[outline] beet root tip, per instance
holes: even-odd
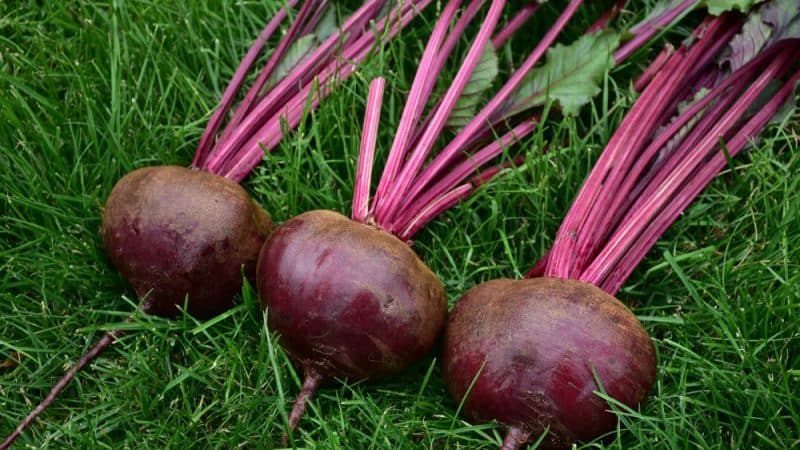
[[[119,338],[124,333],[118,330],[108,332],[85,354],[80,358],[76,364],[72,366],[52,388],[48,394],[20,423],[16,428],[0,445],[0,450],[4,450],[8,449],[27,427],[31,425],[42,412],[53,403],[57,397],[67,386],[79,371],[97,357]]]
[[[515,450],[519,449],[522,445],[526,443],[530,437],[530,433],[523,430],[523,429],[516,427],[510,427],[507,432],[500,450]]]
[[[293,405],[289,418],[289,428],[290,432],[294,432],[306,409],[307,403],[314,395],[323,381],[324,377],[312,369],[306,369],[304,372],[304,379],[302,387]],[[281,439],[281,443],[284,447],[288,445],[288,434],[284,433]]]

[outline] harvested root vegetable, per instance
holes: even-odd
[[[140,169],[128,174],[117,183],[109,196],[101,227],[101,234],[106,252],[112,263],[146,303],[145,313],[168,317],[178,315],[185,299],[188,313],[197,318],[209,318],[232,307],[235,294],[241,291],[243,267],[247,278],[255,279],[255,262],[265,239],[275,226],[267,214],[247,194],[239,184],[217,175],[175,166],[160,166]]]
[[[245,79],[269,40],[279,29],[299,0],[288,0],[287,7],[280,10],[266,26],[243,59],[226,89],[201,138],[191,168],[164,166],[139,169],[123,177],[113,189],[103,213],[101,233],[105,250],[113,264],[142,300],[141,312],[168,317],[177,316],[184,305],[188,314],[205,320],[232,307],[235,295],[241,291],[244,275],[253,279],[259,250],[274,225],[263,209],[252,201],[239,184],[261,160],[264,150],[272,150],[280,142],[285,122],[292,128],[297,125],[309,103],[315,106],[370,53],[378,42],[385,43],[403,29],[431,0],[403,2],[392,8],[389,0],[372,0],[365,2],[338,27],[335,22],[335,12],[331,0],[305,0],[293,14],[292,22],[221,132],[220,127],[228,114]],[[0,450],[8,448],[27,426],[52,403],[80,369],[100,354],[121,335],[122,331],[113,331],[106,334],[69,370],[44,399],[0,446]],[[321,86],[320,90],[312,92],[312,86]]]
[[[449,390],[455,399],[462,399],[468,394],[464,410],[474,419],[482,422],[494,420],[519,426],[510,430],[508,440],[525,443],[532,426],[549,427],[544,443],[545,447],[566,447],[575,440],[589,440],[612,429],[616,423],[616,416],[607,413],[608,405],[596,392],[595,377],[601,380],[606,394],[627,405],[637,405],[644,400],[656,377],[655,351],[647,333],[630,310],[614,297],[593,285],[577,281],[543,277],[524,280],[500,279],[483,283],[466,292],[453,309],[448,321],[442,360]]]
[[[799,20],[800,6],[771,0],[746,19],[734,12],[707,18],[678,51],[668,48],[647,73],[644,91],[605,148],[562,223],[552,248],[524,280],[494,280],[470,289],[455,306],[446,325],[443,353],[444,376],[451,394],[469,417],[481,422],[495,419],[509,427],[502,449],[516,449],[531,440],[542,440],[542,448],[566,448],[578,441],[592,440],[615,429],[614,402],[634,409],[643,402],[657,376],[653,346],[642,326],[625,306],[613,297],[666,229],[716,175],[760,133],[763,128],[793,100],[793,90],[800,77],[800,41],[796,28],[777,26]]]

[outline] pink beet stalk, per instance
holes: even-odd
[[[388,220],[386,213],[396,208],[398,203],[427,157],[457,102],[490,39],[492,30],[496,26],[505,5],[505,1],[493,1],[487,14],[483,24],[453,82],[445,94],[442,104],[433,117],[430,124],[409,156],[402,170],[393,183],[392,189],[386,193],[385,203],[382,197],[378,197],[375,210],[375,215],[378,220]]]
[[[790,52],[785,52],[774,60],[747,89],[732,107],[718,110],[714,126],[710,131],[702,133],[703,137],[696,145],[691,145],[691,150],[675,169],[657,184],[651,195],[644,196],[632,208],[628,216],[604,246],[602,251],[580,275],[580,279],[598,283],[605,278],[618,260],[640,236],[642,230],[662,212],[677,195],[684,191],[695,191],[695,184],[702,186],[708,183],[701,177],[691,176],[709,164],[703,161],[711,151],[718,147],[720,138],[735,126],[747,109],[758,97],[771,81],[787,70],[787,58],[792,56]],[[747,142],[743,140],[738,147],[726,145],[731,156],[735,156]],[[688,137],[689,144],[695,144]],[[712,172],[712,177],[717,174]]]
[[[220,142],[214,152],[210,155],[206,165],[207,170],[223,172],[228,162],[236,158],[239,149],[274,113],[276,109],[286,98],[296,94],[300,86],[309,80],[318,72],[320,64],[324,64],[332,58],[334,48],[337,46],[342,34],[354,32],[354,27],[363,16],[376,13],[377,0],[368,2],[347,19],[340,31],[331,36],[321,45],[317,48],[290,73],[274,86],[266,96],[260,100],[224,141]]]
[[[356,178],[354,186],[354,196],[352,210],[352,219],[361,222],[365,222],[368,215],[369,194],[371,175],[377,138],[381,107],[385,85],[385,78],[376,78],[370,85],[364,121]]]
[[[289,10],[298,4],[300,0],[288,0],[286,8],[281,9],[267,25],[241,62],[201,138],[192,166],[240,182],[260,162],[264,149],[271,150],[281,141],[284,121],[291,129],[299,123],[306,106],[313,108],[333,89],[332,77],[340,80],[350,75],[357,64],[369,55],[371,48],[392,38],[433,0],[413,0],[401,2],[386,16],[378,20],[378,16],[387,0],[367,0],[360,8],[347,18],[338,31],[327,37],[318,46],[310,48],[308,53],[272,86],[264,92],[266,83],[270,80],[293,44],[316,29],[328,7],[333,7],[331,0],[304,0],[292,22],[221,133],[217,136],[218,131],[246,78],[266,44],[289,15]],[[325,86],[314,96],[311,88],[317,84]],[[376,20],[375,28],[368,24]],[[341,59],[346,59],[349,63],[343,64]]]
[[[758,135],[769,120],[791,96],[791,87],[800,75],[790,72],[800,56],[800,39],[784,39],[763,49],[747,63],[730,74],[721,73],[717,60],[743,22],[730,16],[723,16],[701,24],[694,41],[656,61],[646,88],[609,143],[589,176],[564,220],[551,250],[528,275],[578,279],[598,286],[612,294],[616,293],[659,237],[702,190],[727,164],[726,156],[719,148],[721,138],[731,158],[741,152],[752,138]],[[775,80],[783,80],[783,86],[752,118],[745,115]],[[677,104],[689,99],[710,82],[715,84],[709,92],[676,115]]]
[[[401,216],[391,225],[390,229],[406,229],[421,210],[426,209],[429,204],[466,179],[476,172],[476,169],[482,167],[495,158],[505,149],[524,138],[535,130],[536,126],[533,121],[526,121],[512,129],[497,141],[491,143],[464,161],[451,168],[446,175],[424,192],[419,199],[415,199],[410,205],[406,205],[405,210]]]
[[[608,23],[619,15],[626,4],[628,0],[618,0],[617,2],[586,30],[586,33],[592,33],[600,31],[604,29],[608,26]]]
[[[425,104],[423,97],[427,83],[427,77],[438,75],[438,73],[430,74],[428,70],[418,70],[413,83],[399,123],[397,131],[384,169],[384,173],[379,183],[376,194],[376,198],[384,194],[400,169],[413,129],[420,117]],[[441,44],[444,40],[450,22],[455,15],[460,2],[450,1],[442,12],[433,30],[424,50],[419,66],[427,68],[433,64]]]
[[[505,26],[492,37],[491,43],[495,48],[499,48],[509,40],[534,14],[541,6],[541,3],[532,3],[524,6],[516,14]]]
[[[395,206],[399,202],[399,196],[405,195],[409,198],[415,198],[422,189],[433,179],[439,176],[441,171],[454,159],[471,140],[492,122],[491,116],[496,115],[498,110],[506,100],[520,85],[528,73],[532,70],[555,40],[558,34],[563,28],[582,2],[581,0],[572,0],[568,6],[532,52],[519,68],[514,72],[506,83],[482,109],[436,157],[424,170],[412,188],[407,181],[395,190],[394,198],[386,201]],[[410,186],[410,192],[406,192]]]
[[[194,167],[200,167],[210,150],[216,133],[225,115],[231,107],[234,99],[252,66],[265,45],[278,28],[287,15],[287,8],[282,8],[266,26],[240,63],[229,84],[226,88],[221,99],[220,103],[208,123],[200,140],[192,165]],[[299,0],[291,0],[288,5],[293,7]]]
[[[427,43],[398,126],[397,132],[376,192],[367,210],[366,220],[396,235],[407,242],[432,219],[473,192],[479,183],[474,182],[477,173],[510,146],[535,130],[539,114],[523,114],[524,108],[512,113],[516,107],[509,99],[539,62],[581,4],[581,0],[572,0],[522,64],[464,128],[438,152],[432,155],[434,146],[487,45],[502,45],[525,23],[538,8],[534,3],[521,8],[505,26],[498,26],[499,18],[505,5],[503,1],[492,1],[483,17],[482,24],[446,92],[430,109],[426,118],[420,123],[424,106],[428,104],[437,78],[454,47],[469,23],[476,17],[482,1],[472,0],[458,16],[459,1],[452,0],[445,5]],[[364,202],[369,203],[369,194],[363,190],[364,172],[359,168],[356,189],[358,200],[354,200],[354,217],[364,217]],[[604,26],[618,14],[624,2],[619,0],[594,26],[593,30]],[[671,24],[678,13],[673,9],[649,22]],[[497,132],[495,125],[506,130],[496,142],[477,144]],[[484,181],[498,172],[500,165],[482,171]],[[371,157],[368,148],[359,160]],[[641,46],[647,39],[641,39],[636,45]],[[643,29],[650,32],[656,25]]]
[[[680,4],[666,12],[651,20],[633,27],[630,31],[633,35],[633,38],[618,49],[615,55],[615,60],[620,61],[624,60],[636,51],[645,43],[660,33],[672,23],[690,12],[696,6],[700,3],[698,0],[684,0]]]
[[[275,50],[240,104],[224,130],[219,140],[221,142],[226,141],[243,119],[251,110],[253,104],[267,81],[272,75],[285,55],[291,44],[299,38],[304,28],[308,28],[316,25],[321,18],[315,14],[310,21],[305,20],[312,14],[312,8],[320,11],[324,9],[325,5],[318,2],[306,1],[302,6],[295,19],[284,37],[279,43]]]
[[[337,58],[322,69],[316,77],[314,83],[307,84],[276,113],[243,145],[237,150],[236,154],[224,168],[222,172],[226,178],[239,181],[245,177],[263,158],[263,152],[273,149],[282,138],[284,122],[291,129],[299,123],[307,108],[315,108],[323,98],[330,94],[333,87],[346,78],[355,70],[354,64],[364,60],[368,55],[377,38],[371,33],[365,33],[344,50],[340,58]],[[413,4],[396,8],[389,15],[375,24],[375,29],[385,31],[384,40],[391,39],[425,8],[430,4],[433,0],[421,0]]]

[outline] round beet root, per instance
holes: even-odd
[[[257,284],[262,307],[268,309],[268,326],[281,335],[280,343],[305,372],[307,380],[293,411],[291,425],[296,425],[307,399],[322,379],[330,377],[372,379],[398,372],[430,352],[444,323],[446,312],[446,297],[441,282],[407,245],[391,234],[371,226],[353,221],[337,213],[328,211],[311,211],[291,219],[276,229],[262,248],[257,269]]]
[[[176,316],[188,295],[188,312],[198,318],[208,318],[233,307],[233,298],[242,288],[242,270],[253,279],[259,249],[274,226],[268,215],[252,201],[240,185],[220,176],[175,166],[141,168],[126,175],[113,188],[103,214],[101,233],[106,253],[115,267],[140,296],[148,298],[146,312],[163,316]]]
[[[596,286],[577,281],[548,278],[521,280],[500,279],[481,284],[468,291],[455,306],[446,325],[442,355],[445,379],[450,393],[457,402],[461,402],[471,383],[477,378],[464,403],[465,414],[482,423],[494,419],[511,427],[503,448],[516,448],[530,438],[537,438],[549,427],[544,448],[564,448],[577,441],[590,440],[612,430],[617,422],[608,404],[593,392],[602,390],[595,381],[596,377],[608,395],[633,409],[644,400],[655,380],[656,372],[655,352],[648,334],[626,306]]]

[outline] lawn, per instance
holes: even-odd
[[[155,2],[136,0],[125,2],[32,1],[0,3],[0,409],[0,438],[6,435],[74,361],[106,330],[117,328],[135,308],[136,298],[104,257],[98,232],[102,206],[115,181],[131,169],[158,164],[188,164],[208,117],[237,62],[280,1]],[[582,448],[681,448],[786,449],[800,446],[800,147],[798,115],[770,129],[748,153],[731,164],[657,244],[617,297],[632,307],[652,337],[658,353],[658,382],[640,412],[620,412],[619,430]],[[77,377],[63,395],[18,441],[18,448],[274,448],[285,428],[287,411],[299,385],[298,374],[265,327],[254,292],[246,287],[238,306],[214,321],[167,320],[141,315],[124,326],[132,331]],[[443,280],[452,306],[465,289],[491,278],[521,276],[547,249],[579,185],[635,97],[629,86],[631,80],[660,46],[640,54],[606,80],[604,93],[578,118],[549,117],[536,133],[515,148],[526,153],[527,162],[438,219],[416,238],[415,250]],[[433,6],[395,42],[376,54],[272,153],[243,185],[280,222],[309,209],[326,208],[348,213],[368,80],[381,74],[389,80],[379,141],[379,157],[387,152],[414,69],[436,14]],[[434,355],[394,379],[372,383],[331,383],[322,389],[293,437],[296,447],[335,449],[498,448],[503,432],[502,426],[467,422],[447,393]],[[562,41],[576,37],[607,3],[596,2],[577,15]],[[557,6],[547,5],[530,30],[541,35],[557,13]],[[689,28],[678,28],[664,38],[677,43]]]

